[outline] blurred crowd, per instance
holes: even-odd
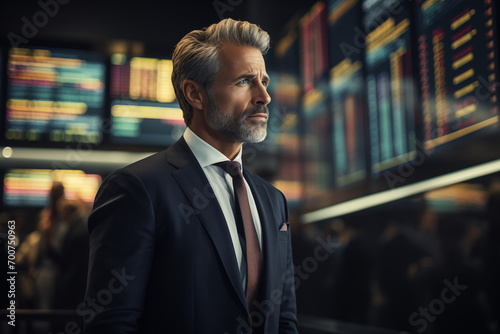
[[[88,245],[89,241],[86,222],[90,209],[89,204],[79,200],[71,200],[66,198],[63,184],[59,182],[54,182],[50,191],[48,205],[36,214],[36,222],[28,222],[29,216],[20,212],[11,216],[5,213],[1,215],[1,226],[4,230],[8,220],[14,220],[16,225],[16,250],[15,259],[17,275],[16,288],[16,309],[57,309],[75,310],[83,300],[86,287],[86,281],[88,261]],[[29,226],[35,225],[30,231]]]
[[[453,211],[441,212],[432,211],[423,200],[413,206],[408,204],[396,205],[319,224],[295,225],[293,242],[296,273],[298,314],[324,318],[409,333],[470,334],[495,334],[500,332],[500,182],[491,186],[482,212]]]

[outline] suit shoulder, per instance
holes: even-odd
[[[165,168],[168,164],[167,159],[167,149],[162,151],[158,152],[142,159],[132,163],[122,168],[123,171],[138,175],[139,176],[143,174],[151,173],[151,172]]]
[[[114,171],[105,178],[100,188],[100,192],[106,189],[113,189],[117,190],[122,189],[134,189],[137,191],[143,191],[147,189],[151,190],[154,185],[159,183],[162,180],[168,180],[169,170],[170,166],[167,161],[167,155],[166,150],[164,150],[118,169]]]
[[[100,207],[118,199],[124,198],[135,203],[153,203],[159,196],[161,190],[167,188],[171,181],[171,173],[170,169],[173,168],[167,161],[167,152],[164,150],[114,171],[104,179],[96,195],[94,203],[94,211]]]
[[[160,175],[164,176],[168,174],[171,167],[167,161],[167,150],[164,150],[149,156],[113,171],[107,178],[111,179],[114,178],[120,178],[127,175],[130,177],[139,179],[143,182],[147,182],[147,180],[156,178]]]
[[[154,179],[158,177],[166,177],[181,166],[191,162],[194,158],[183,138],[181,137],[178,141],[166,149],[165,149],[150,156],[133,163],[120,169],[119,171],[137,176],[142,180],[147,180]]]

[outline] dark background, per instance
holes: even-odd
[[[398,303],[395,307],[405,306],[409,309],[401,309],[403,324],[393,324],[373,321],[378,315],[360,309],[370,294],[376,295],[371,282],[377,280],[387,284],[381,286],[399,297],[404,295],[394,288],[393,280],[399,277],[390,270],[401,269],[401,274],[406,274],[408,268],[428,256],[419,250],[428,244],[437,244],[434,233],[428,238],[432,241],[422,241],[421,223],[440,219],[425,216],[433,207],[425,207],[426,195],[398,202],[346,218],[344,222],[332,220],[318,224],[298,225],[300,213],[293,212],[295,264],[304,267],[305,259],[311,259],[319,237],[336,247],[337,252],[314,271],[297,292],[300,314],[344,321],[348,323],[374,325],[378,327],[373,333],[383,333],[382,328],[400,330],[410,327],[406,318],[421,305]],[[26,1],[4,0],[0,5],[0,46],[6,48],[11,46],[8,35],[23,36],[23,18],[33,23],[33,16],[42,10],[41,4],[58,4],[58,13],[48,19],[46,24],[26,43],[19,46],[49,46],[95,50],[108,54],[112,53],[109,48],[116,40],[141,44],[143,50],[139,54],[148,57],[169,58],[176,44],[186,33],[209,25],[227,17],[249,21],[258,24],[271,35],[271,46],[275,47],[289,20],[305,13],[316,2],[311,0],[297,1],[234,0],[204,1],[163,1],[71,0],[66,4],[60,4],[56,0]],[[418,168],[420,175],[428,175],[425,170],[436,173],[467,167],[495,158],[500,154],[498,137],[484,137],[472,143],[428,160],[426,165]],[[473,244],[470,259],[482,261],[486,270],[477,275],[481,281],[498,276],[498,257],[494,257],[479,247],[486,244],[489,237],[498,245],[498,239],[494,240],[482,208],[472,208],[469,213],[473,218],[467,226],[481,231]],[[493,177],[472,181],[477,184],[483,184],[485,189],[499,180]],[[443,220],[444,232],[456,230],[457,223]],[[443,287],[442,280],[425,278],[429,281],[438,281],[434,288],[438,295]],[[451,319],[447,326],[461,324],[458,320],[468,318],[459,316]],[[447,211],[463,213],[469,208],[452,208]],[[461,298],[466,310],[472,305],[467,298]],[[363,333],[358,327],[342,333]],[[458,271],[452,271],[446,278],[452,280]],[[378,266],[386,269],[379,273],[372,269]],[[473,291],[475,284],[472,277],[469,291]],[[337,290],[332,287],[332,281],[342,288]],[[417,291],[409,287],[400,291],[406,292]],[[385,281],[379,277],[382,273],[387,273]],[[434,265],[438,268],[441,263],[436,261]],[[342,254],[350,260],[343,261]],[[464,232],[457,239],[469,234]],[[446,317],[440,317],[438,321],[444,321]],[[220,9],[220,16],[214,4]],[[495,223],[500,222],[495,215]],[[462,275],[459,282],[466,278]],[[491,263],[497,263],[496,268]],[[328,324],[323,327],[333,327]]]
[[[38,41],[61,43],[67,45],[78,44],[95,48],[105,48],[105,44],[115,40],[140,41],[145,45],[145,55],[170,56],[176,43],[189,31],[202,28],[219,21],[221,17],[247,20],[257,24],[270,33],[273,42],[276,42],[286,22],[297,13],[302,13],[312,5],[315,1],[274,1],[252,0],[186,1],[123,1],[71,0],[67,4],[59,5],[59,12],[49,19],[47,24],[39,29],[38,34],[30,40],[29,46]],[[23,16],[32,22],[34,16],[41,8],[37,1],[3,1],[0,8],[0,31],[3,43],[9,43],[7,36],[11,32],[22,36]],[[52,3],[52,0],[40,0],[44,3]],[[219,8],[218,12],[214,3]]]

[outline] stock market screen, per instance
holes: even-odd
[[[275,179],[272,183],[285,194],[290,205],[297,203],[302,197],[302,173],[300,155],[300,147],[299,116],[301,87],[299,69],[299,46],[297,30],[298,21],[294,19],[283,38],[278,41],[274,50],[274,58],[276,62],[275,71],[270,73],[271,79],[268,90],[272,97],[272,102],[270,106],[270,117],[268,125],[268,133],[265,144],[269,147],[268,140],[277,146],[275,155],[279,161]]]
[[[330,86],[331,107],[333,115],[332,132],[335,182],[337,187],[345,186],[364,179],[366,175],[366,170],[364,125],[365,113],[362,45],[356,39],[356,28],[360,26],[361,20],[361,0],[330,0],[328,11],[328,39],[330,48],[329,52],[330,62]]]
[[[17,141],[51,143],[73,143],[77,142],[96,144],[102,140],[102,133],[101,129],[104,110],[105,93],[105,63],[101,57],[92,53],[79,50],[40,48],[13,48],[9,51],[7,63],[6,116],[4,138],[10,141]]]
[[[470,134],[497,126],[499,119],[498,113],[497,70],[497,50],[498,46],[495,11],[495,1],[489,0],[465,1],[466,0],[442,1],[419,0],[416,4],[417,19],[418,48],[420,68],[422,102],[421,107],[423,115],[425,149],[429,151],[439,146]]]
[[[63,184],[65,191],[65,198],[72,200],[81,200],[87,203],[92,203],[101,182],[101,176],[94,174],[87,174],[80,170],[61,170],[39,169],[13,169],[6,172],[4,177],[3,200],[5,206],[17,206],[42,207],[48,205],[49,195],[53,182],[57,181]]]
[[[370,142],[370,154],[372,175],[376,175],[384,170],[391,168],[406,162],[416,157],[415,111],[415,85],[413,81],[411,36],[410,27],[410,2],[402,0],[364,0],[362,6],[364,14],[363,19],[363,27],[364,31],[358,30],[357,40],[365,40],[365,60],[367,76],[366,80],[367,88],[367,102]]]
[[[121,144],[146,145],[162,146],[173,144],[183,133],[185,126],[181,109],[176,101],[173,87],[171,81],[172,61],[167,59],[136,57],[129,58],[122,54],[113,54],[111,61],[111,81],[110,85],[111,95],[111,142]]]
[[[304,193],[307,200],[318,203],[317,199],[327,199],[326,195],[332,189],[331,178],[332,169],[331,146],[331,116],[329,111],[328,86],[328,50],[326,14],[326,5],[322,2],[318,2],[311,9],[299,22],[300,58],[303,90],[302,104],[304,135],[303,147],[304,155],[303,160],[304,164],[305,186]]]

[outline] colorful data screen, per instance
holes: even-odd
[[[412,67],[412,56],[410,26],[410,2],[402,0],[365,0],[362,5],[364,14],[363,25],[364,31],[357,31],[361,36],[357,40],[365,38],[365,57],[367,93],[367,102],[370,142],[371,172],[375,176],[382,171],[403,163],[416,157],[415,118],[415,86]]]
[[[335,182],[337,187],[342,187],[364,179],[366,175],[366,170],[364,124],[365,115],[363,66],[362,49],[363,45],[356,41],[356,27],[360,27],[361,19],[361,0],[333,0],[329,2],[328,15],[328,28],[330,68],[330,85],[331,109],[333,114],[332,125]]]
[[[422,99],[421,106],[423,115],[425,148],[429,151],[439,146],[478,131],[498,126],[498,93],[496,88],[497,76],[497,52],[498,44],[496,27],[495,0],[483,0],[467,1],[463,0],[443,1],[420,0],[416,2],[417,12],[417,27]]]
[[[94,174],[86,174],[82,171],[78,170],[60,170],[38,169],[14,169],[8,171],[4,177],[4,188],[3,201],[5,206],[42,207],[48,205],[49,195],[53,182],[60,182],[63,184],[66,198],[72,200],[81,200],[87,203],[92,203],[99,187],[101,182],[101,176]]]
[[[7,62],[6,118],[4,138],[10,141],[16,141],[48,143],[86,143],[97,144],[102,140],[102,123],[104,111],[105,93],[105,61],[99,56],[91,53],[78,50],[39,48],[12,48],[9,52]]]
[[[311,9],[299,22],[299,27],[301,55],[301,67],[303,90],[304,94],[302,100],[303,124],[304,129],[303,150],[305,185],[305,199],[318,204],[317,199],[327,199],[328,192],[332,189],[331,178],[332,169],[331,144],[331,117],[328,102],[328,50],[326,14],[326,7],[324,3],[318,2]]]
[[[290,27],[285,36],[277,42],[274,52],[274,58],[276,62],[275,71],[270,74],[271,79],[268,90],[272,98],[270,106],[270,117],[268,125],[268,138],[275,144],[279,165],[273,184],[285,194],[290,205],[298,204],[302,197],[302,174],[300,154],[299,116],[301,89],[299,61],[299,44],[297,30],[297,21],[290,22]]]
[[[129,58],[121,54],[113,54],[111,61],[111,117],[112,121],[111,130],[111,141],[120,144],[143,145],[163,146],[172,144],[181,137],[185,129],[182,111],[176,101],[171,79],[172,67],[172,60],[163,59],[136,57]]]
[[[269,139],[274,143],[286,150],[296,151],[300,150],[298,138],[294,137],[299,134],[298,123],[298,117],[300,106],[301,89],[299,59],[299,45],[296,27],[297,21],[282,39],[278,41],[274,50],[274,54],[275,66],[268,66],[271,68],[270,73],[271,79],[268,90],[272,98],[272,103],[268,106],[271,110],[266,141]],[[289,134],[295,138],[290,138]]]
[[[301,53],[301,68],[303,84],[303,89],[305,94],[312,92],[318,85],[328,69],[328,56],[326,20],[326,8],[324,3],[318,1],[312,8],[300,21]]]

